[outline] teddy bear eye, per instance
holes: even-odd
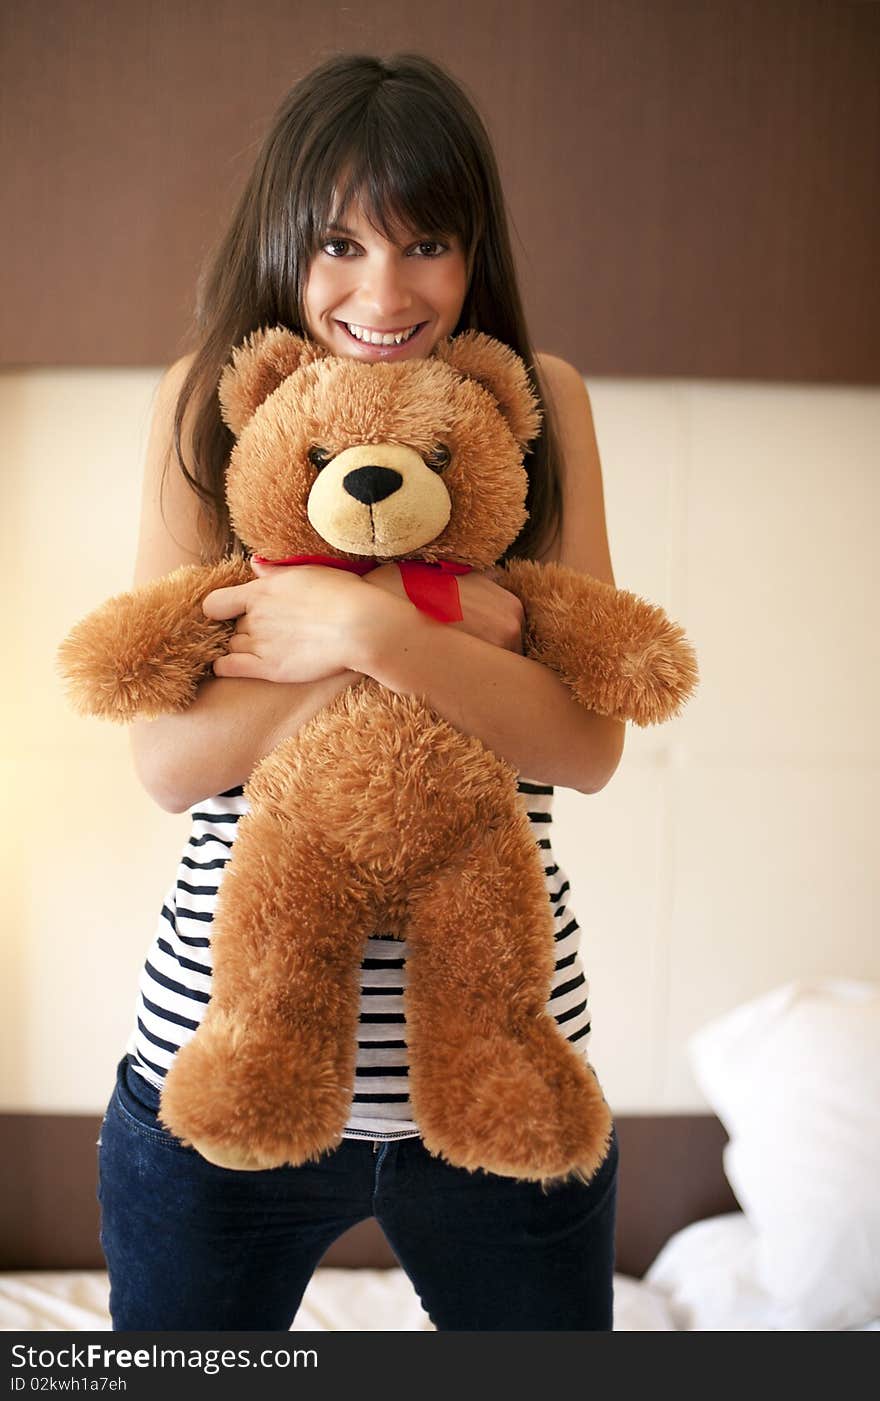
[[[440,473],[449,463],[451,459],[451,453],[444,445],[438,444],[426,457],[426,464],[433,470]]]
[[[333,455],[332,453],[318,446],[313,446],[308,453],[308,458],[311,464],[319,471],[330,461]]]

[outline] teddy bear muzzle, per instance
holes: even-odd
[[[438,472],[431,469],[413,448],[395,443],[360,444],[341,451],[319,471],[308,497],[307,510],[310,522],[323,539],[339,549],[363,556],[391,557],[406,554],[436,540],[450,520],[452,505],[450,495]]]

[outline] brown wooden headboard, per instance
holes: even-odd
[[[861,3],[730,4],[727,0],[589,0],[520,0],[516,5],[310,5],[251,0],[245,44],[241,43],[241,0],[212,0],[208,24],[201,5],[103,5],[99,24],[93,0],[54,0],[50,7],[17,4],[0,46],[0,160],[13,217],[4,224],[2,361],[6,364],[164,365],[184,352],[199,261],[229,218],[277,105],[293,82],[333,52],[417,50],[449,66],[484,113],[498,156],[534,345],[567,358],[585,375],[696,377],[875,384],[880,380],[880,293],[875,268],[880,212],[875,186],[880,139],[877,117],[878,6]]]
[[[95,1189],[97,1140],[101,1117],[52,1114],[0,1114],[0,1270],[101,1268],[104,1264],[98,1240],[99,1220]],[[616,1119],[620,1149],[616,1269],[620,1273],[640,1278],[667,1239],[690,1222],[738,1209],[722,1171],[721,1152],[727,1136],[718,1120],[708,1113],[664,1116],[619,1115]],[[322,1263],[347,1267],[390,1267],[397,1263],[376,1221],[371,1219],[346,1232],[329,1250]]]

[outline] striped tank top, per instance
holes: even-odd
[[[134,1024],[126,1047],[134,1070],[159,1089],[177,1051],[195,1034],[212,995],[211,927],[219,886],[233,847],[238,821],[250,808],[240,786],[191,807],[192,828],[174,882],[167,895],[140,977]],[[350,1116],[342,1137],[388,1140],[418,1135],[407,1090],[408,1060],[403,996],[406,983],[406,942],[380,933],[366,940],[362,965],[356,1072]],[[519,779],[518,790],[543,860],[546,886],[555,926],[555,969],[548,1006],[562,1033],[586,1055],[590,1037],[589,988],[579,957],[579,927],[567,903],[569,882],[554,858],[549,838],[553,787]]]

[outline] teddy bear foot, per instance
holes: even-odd
[[[225,1014],[217,1013],[203,1023],[196,1036],[179,1051],[165,1079],[158,1113],[162,1123],[186,1145],[217,1166],[242,1171],[257,1171],[314,1161],[338,1145],[351,1103],[354,1068],[347,1074],[334,1065],[327,1045],[313,1045],[303,1036],[293,1048],[278,1033],[261,1047]]]
[[[440,1075],[420,1076],[411,1069],[411,1092],[417,1121],[427,1150],[468,1171],[481,1168],[501,1176],[548,1183],[573,1177],[588,1183],[606,1157],[611,1142],[612,1116],[592,1068],[577,1050],[560,1036],[554,1024],[539,1023],[520,1039],[502,1041],[489,1038],[449,1045],[450,1059]]]
[[[234,1145],[199,1137],[192,1140],[191,1145],[202,1158],[219,1167],[237,1171],[254,1171],[265,1170],[267,1163],[257,1155]],[[278,1165],[271,1163],[267,1165],[271,1167]]]

